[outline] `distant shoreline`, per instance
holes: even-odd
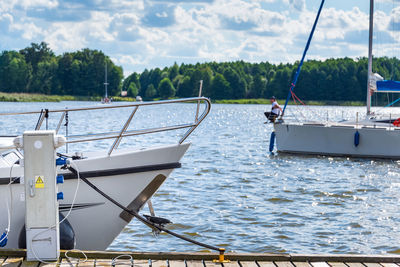
[[[21,93],[8,93],[0,92],[0,102],[50,102],[73,101],[96,101],[101,102],[101,97],[78,96],[62,95],[64,96],[56,95],[33,94]],[[123,97],[125,98],[119,97],[112,97],[114,101],[135,101],[135,98]]]
[[[365,103],[361,101],[332,101],[326,100],[328,101],[304,101],[305,105],[318,106],[365,106]],[[236,99],[234,100],[218,100],[212,101],[213,103],[220,104],[257,104],[270,105],[271,103],[269,99]],[[285,103],[285,100],[278,100],[278,102],[281,105]],[[292,101],[289,101],[288,105],[292,105],[296,104]]]
[[[50,102],[73,101],[101,101],[101,97],[77,96],[71,96],[67,95],[63,96],[57,95],[30,94],[22,93],[8,93],[0,92],[0,102]],[[306,105],[319,106],[324,106],[328,105],[333,106],[364,106],[366,103],[359,101],[304,101]],[[221,104],[255,104],[270,105],[270,99],[232,99],[230,100],[212,100],[212,103]],[[133,98],[123,97],[112,97],[114,101],[123,101],[132,102],[136,100]],[[283,104],[286,100],[278,100],[279,104]],[[293,101],[289,101],[289,105],[293,105],[295,103]]]

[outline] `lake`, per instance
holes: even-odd
[[[214,104],[208,117],[188,139],[192,144],[182,161],[182,168],[175,170],[152,199],[156,215],[170,219],[173,223],[168,228],[196,240],[236,252],[301,253],[351,253],[374,254],[400,253],[399,211],[400,197],[400,180],[399,161],[302,156],[276,153],[271,155],[268,150],[272,124],[263,124],[266,120],[263,113],[271,107],[260,105],[232,105]],[[159,251],[208,251],[162,233],[155,237],[149,228],[134,219],[110,246],[110,250]],[[70,134],[76,134],[82,131],[108,130],[119,130],[129,114],[106,111],[99,115],[91,112],[84,116],[70,116]],[[174,104],[169,111],[157,107],[154,111],[139,110],[133,121],[133,128],[147,126],[152,123],[164,125],[171,120],[184,121],[193,117],[194,104]],[[354,118],[357,111],[362,116],[366,112],[364,107],[343,107],[317,106],[296,108],[289,105],[287,115],[292,120],[304,117],[317,120]],[[92,102],[63,102],[59,103],[0,103],[0,112],[87,106],[97,104]],[[120,147],[142,147],[177,142],[182,132],[127,138]],[[0,134],[13,134],[25,129],[33,129],[38,119],[27,116],[20,120],[11,117],[0,120]],[[101,142],[97,144],[70,146],[69,151],[107,148],[111,143]],[[400,113],[398,109],[392,108],[385,112]],[[146,205],[141,213],[149,213]]]

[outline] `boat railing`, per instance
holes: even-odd
[[[67,144],[87,142],[110,139],[115,139],[108,151],[108,156],[117,148],[124,137],[141,135],[184,129],[188,129],[179,140],[179,144],[183,143],[188,137],[200,124],[210,112],[211,104],[210,100],[205,97],[193,97],[190,98],[166,100],[143,102],[135,102],[131,104],[115,105],[106,105],[90,107],[74,108],[56,109],[52,110],[48,109],[43,109],[39,111],[0,113],[0,116],[21,115],[39,115],[35,130],[40,130],[45,122],[48,130],[48,119],[52,113],[59,113],[61,114],[56,127],[55,130],[58,133],[62,125],[68,125],[70,112],[113,109],[133,108],[128,118],[125,122],[121,130],[117,131],[93,133],[74,135],[68,135],[68,126],[66,129]],[[176,103],[197,103],[197,108],[193,122],[180,124],[176,124],[159,127],[131,130],[128,129],[135,115],[139,108],[147,106],[173,104]],[[205,104],[202,113],[199,113],[199,111],[201,104]]]

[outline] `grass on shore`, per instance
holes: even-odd
[[[0,92],[0,102],[50,102],[73,101],[101,101],[101,97],[74,96],[66,95],[61,96],[59,95],[50,95],[38,94],[16,93],[8,93]],[[113,101],[135,101],[135,98],[125,97],[113,97]]]
[[[304,101],[305,105],[322,106],[326,105],[339,106],[364,106],[365,104],[364,102],[360,101]],[[270,100],[268,99],[264,99],[260,98],[262,99],[246,99],[224,100],[218,100],[212,101],[213,103],[222,104],[271,104]],[[296,104],[292,101],[287,102],[290,106]],[[277,101],[281,104],[285,103],[285,100],[279,100]]]
[[[64,96],[56,95],[30,94],[24,93],[8,93],[0,92],[0,102],[49,102],[72,101],[101,101],[101,97],[76,96],[62,95]],[[213,100],[212,103],[223,104],[258,104],[269,105],[271,100],[267,99],[259,98],[261,99],[246,99],[224,100]],[[366,103],[359,101],[305,101],[305,105],[318,105],[347,106],[364,106]],[[135,98],[125,97],[115,96],[117,97],[112,97],[114,102],[125,101],[131,102],[136,100]],[[278,100],[279,103],[283,104],[286,100]],[[290,105],[294,104],[293,100],[288,102],[289,106]]]

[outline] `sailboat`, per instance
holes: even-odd
[[[88,185],[79,181],[84,177],[93,184],[129,210],[139,212],[165,181],[174,169],[182,167],[180,161],[189,148],[190,144],[187,139],[206,117],[210,113],[211,103],[209,99],[203,97],[147,102],[138,102],[122,105],[108,105],[62,109],[5,113],[0,113],[0,122],[6,117],[16,116],[16,120],[26,120],[26,116],[39,115],[35,131],[45,127],[59,133],[63,124],[66,128],[66,153],[58,153],[60,158],[68,159],[77,172],[58,167],[58,173],[63,175],[65,180],[59,187],[60,192],[64,192],[64,198],[59,202],[60,214],[67,215],[71,210],[68,220],[75,237],[73,242],[75,248],[85,250],[105,250],[132,219],[131,215]],[[8,238],[5,249],[22,248],[25,216],[23,151],[16,147],[15,142],[16,136],[0,136],[0,214],[0,234],[4,228]],[[166,110],[159,108],[175,109],[177,103],[195,103],[192,112],[196,112],[195,118],[187,118],[178,122],[172,118],[161,125],[155,122],[149,125],[142,126],[135,123],[138,128],[129,128],[139,109],[143,110],[144,114],[150,114],[156,110]],[[126,117],[120,130],[106,131],[88,119],[98,117],[105,112],[113,112],[119,114],[118,118]],[[90,144],[108,140],[112,142],[107,150],[84,150],[82,146],[74,153],[68,152],[68,144]],[[136,146],[136,142],[125,144],[125,148],[119,149],[119,144],[128,138],[128,137],[147,137],[148,145],[142,148]],[[167,139],[168,135],[164,135],[168,142],[164,145],[156,144],[150,134],[171,132],[174,138],[179,137],[179,141]],[[72,119],[79,117],[87,118],[87,125],[82,126]],[[199,113],[200,105],[204,109]]]
[[[112,100],[108,97],[108,85],[109,83],[107,81],[107,63],[105,63],[105,80],[104,84],[105,88],[105,95],[103,99],[102,97],[101,103],[104,104],[110,104]]]
[[[384,81],[380,75],[372,73],[372,48],[373,26],[374,0],[370,0],[369,30],[368,69],[367,94],[366,106],[367,108],[366,117],[360,120],[339,122],[327,121],[322,122],[318,121],[295,123],[286,122],[282,119],[278,120],[274,123],[274,131],[271,135],[271,144],[273,144],[276,138],[277,151],[290,153],[355,157],[381,158],[400,159],[400,127],[397,127],[393,124],[396,118],[379,118],[371,112],[371,94],[375,92],[400,92],[400,83],[395,81]],[[320,9],[316,19],[304,53],[295,77],[294,85],[297,80],[298,74],[318,19],[324,1],[322,1]],[[270,151],[274,148],[270,146]],[[292,85],[291,90],[295,87]],[[286,100],[285,109],[287,104]]]

